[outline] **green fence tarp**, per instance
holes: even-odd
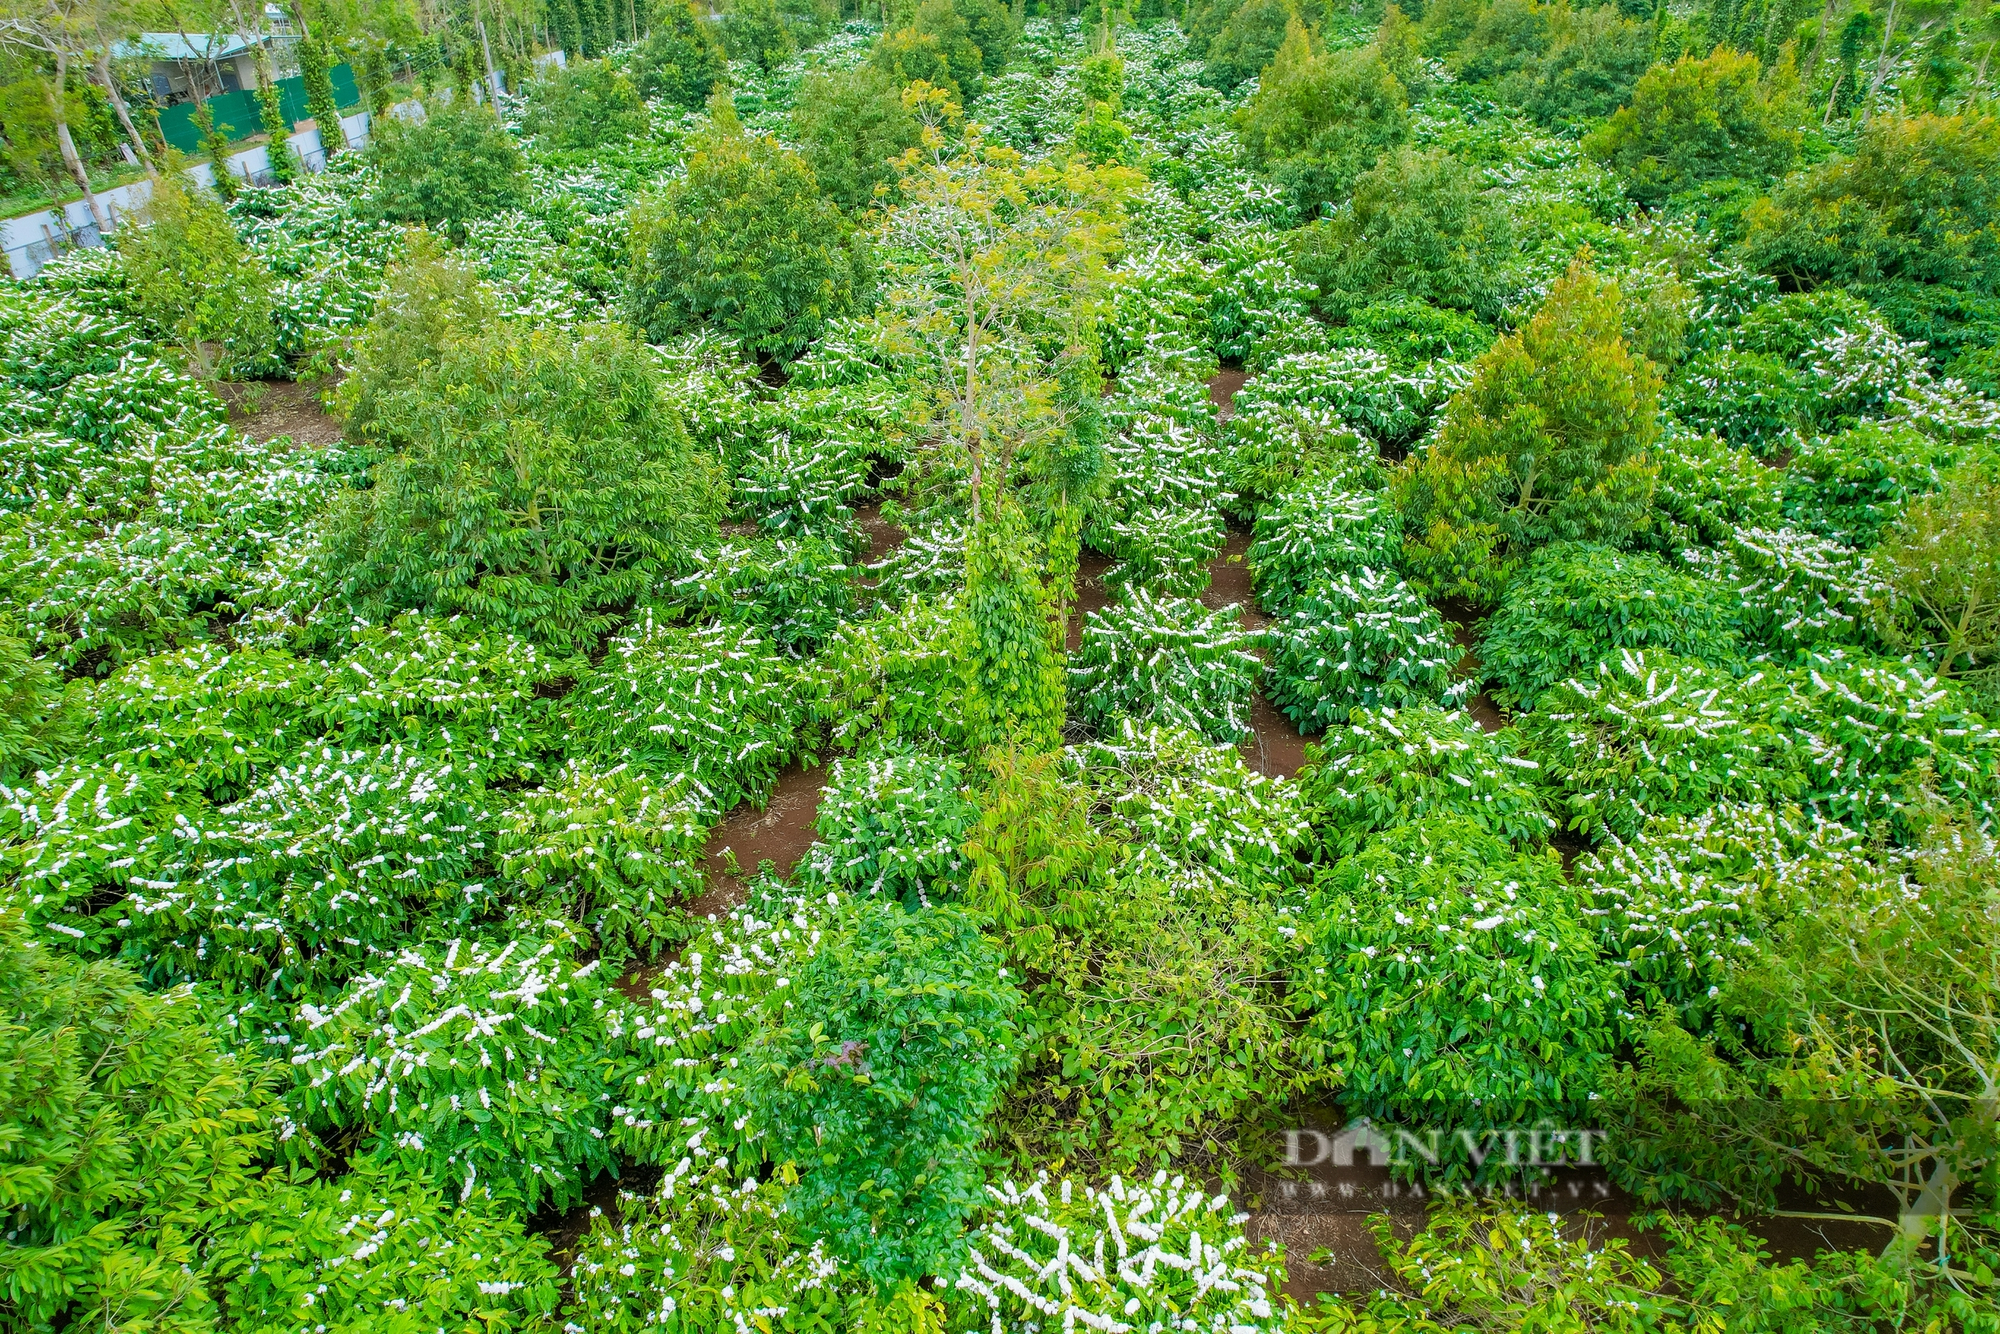
[[[262,132],[262,112],[256,92],[249,90],[223,93],[206,100],[217,127],[232,143]],[[161,130],[168,145],[191,155],[199,153],[201,136],[195,125],[196,102],[171,106],[160,113]],[[276,81],[284,118],[288,126],[308,118],[303,77],[295,77]],[[351,65],[341,63],[330,71],[336,102],[345,112],[361,102]]]

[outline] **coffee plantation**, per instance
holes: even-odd
[[[2000,1330],[2000,101],[2000,32],[1984,4],[1309,0],[497,2],[490,12],[386,0],[367,11],[308,5],[281,31],[321,125],[368,110],[366,142],[224,185],[165,146],[118,10],[0,22],[0,173],[23,195],[132,165],[149,196],[0,297],[0,1331],[139,1334],[1041,1334]],[[212,4],[176,24],[243,26]]]

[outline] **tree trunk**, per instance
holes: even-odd
[[[1816,72],[1822,56],[1831,16],[1839,0],[1826,0],[1820,19],[1815,42],[1804,73],[1804,79],[1809,82]]]
[[[1888,72],[1887,57],[1894,32],[1899,0],[1891,0],[1885,24],[1885,33],[1880,53],[1863,108],[1863,125],[1867,124],[1872,115],[1873,105]]]
[[[1941,1252],[1943,1247],[1943,1229],[1951,1215],[1951,1197],[1959,1181],[1949,1161],[1941,1156],[1917,1197],[1898,1217],[1899,1231],[1886,1250],[1901,1245],[1918,1246],[1929,1232],[1934,1219],[1938,1225]]]
[[[117,87],[110,65],[110,53],[108,45],[98,53],[95,68],[97,77],[133,147],[150,178],[158,181],[158,171],[146,144],[131,118],[126,103]]]
[[[1829,126],[1832,112],[1834,108],[1838,93],[1845,79],[1847,71],[1843,67],[1837,74],[1832,89],[1830,90],[1822,125],[1823,131]]]
[[[487,74],[487,87],[489,94],[498,97],[499,85],[486,26],[482,17],[477,22],[482,48],[482,52]]]
[[[90,186],[86,169],[75,147],[64,108],[68,56],[66,52],[57,52],[55,78],[47,93],[48,103],[61,153],[87,203],[101,238],[108,237],[111,229],[102,207]]]
[[[1979,63],[1972,88],[1972,96],[1968,101],[1975,101],[1983,86],[1989,62],[1994,50],[1995,42],[1989,41]]]

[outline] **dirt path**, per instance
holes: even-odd
[[[1218,406],[1217,417],[1219,421],[1228,421],[1233,415],[1233,401],[1236,394],[1247,381],[1249,372],[1239,369],[1222,369],[1208,381],[1208,389],[1211,400]]]
[[[899,528],[882,518],[880,503],[869,503],[854,510],[857,524],[869,537],[869,549],[861,561],[866,564],[876,564],[907,539],[907,535]]]
[[[1249,767],[1268,775],[1294,777],[1305,763],[1306,736],[1269,699],[1260,686],[1253,697],[1250,720],[1253,734],[1239,746]],[[1264,630],[1272,624],[1272,619],[1256,604],[1246,557],[1252,534],[1245,528],[1231,527],[1223,552],[1210,563],[1210,586],[1199,596],[1204,605],[1218,609],[1234,606],[1238,609],[1242,626],[1247,630]]]
[[[291,436],[297,443],[322,446],[337,443],[342,437],[341,423],[321,409],[316,389],[290,381],[223,382],[215,386],[229,408],[230,425],[261,442],[280,436]]]
[[[1453,634],[1455,643],[1464,651],[1456,670],[1461,677],[1477,676],[1481,667],[1476,645],[1485,616],[1461,601],[1448,599],[1438,604],[1439,610]],[[1496,732],[1507,724],[1506,716],[1489,693],[1482,691],[1467,699],[1466,710],[1486,733]]]
[[[1116,600],[1112,590],[1104,583],[1103,575],[1116,561],[1086,546],[1080,553],[1073,600],[1066,633],[1066,650],[1073,653],[1080,648],[1084,618],[1091,612],[1102,610]]]
[[[816,839],[816,817],[827,772],[821,767],[806,768],[795,765],[782,774],[762,811],[747,803],[737,806],[710,833],[705,850],[705,871],[709,889],[689,907],[696,918],[721,917],[746,900],[748,885],[762,861],[773,861],[780,876],[788,876]]]
[[[1304,765],[1308,738],[1271,701],[1260,686],[1253,697],[1251,715],[1252,736],[1240,745],[1246,763],[1260,773],[1277,776],[1295,776]],[[1223,550],[1209,565],[1210,585],[1199,597],[1210,608],[1237,607],[1245,630],[1265,630],[1273,621],[1257,604],[1246,558],[1252,535],[1248,528],[1232,525]],[[1248,380],[1248,373],[1240,369],[1223,369],[1208,381],[1209,398],[1216,404],[1218,421],[1228,421],[1233,415],[1234,398]]]

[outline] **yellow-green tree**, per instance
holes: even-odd
[[[906,103],[926,119],[922,145],[904,156],[903,202],[884,217],[884,250],[905,257],[886,277],[880,321],[885,342],[920,357],[933,370],[928,384],[931,433],[968,473],[972,521],[977,527],[992,499],[1007,488],[1013,463],[1071,428],[1081,407],[1063,390],[1063,353],[1080,349],[1095,357],[1097,324],[1106,303],[1105,268],[1121,242],[1122,202],[1140,179],[1122,167],[1095,167],[1083,160],[1031,163],[1009,147],[987,144],[971,126],[960,144],[949,143],[942,126],[955,111],[935,89],[919,84],[906,91]]]
[[[1661,377],[1652,363],[1626,345],[1621,299],[1615,285],[1586,268],[1587,256],[1576,261],[1525,328],[1500,340],[1474,363],[1474,381],[1452,400],[1435,443],[1406,467],[1397,485],[1406,520],[1405,560],[1412,581],[1434,596],[1460,596],[1484,603],[1496,597],[1508,571],[1526,551],[1553,540],[1616,541],[1635,529],[1645,515],[1657,473],[1646,454],[1656,435]]]
[[[1799,149],[1800,133],[1784,124],[1781,107],[1760,82],[1760,67],[1756,57],[1720,46],[1703,60],[1685,56],[1670,66],[1655,66],[1636,83],[1630,103],[1584,140],[1585,149],[1620,173],[1633,197],[1650,205],[1711,180],[1734,178],[1769,181],[1788,171]]]
[[[1811,287],[1826,283],[1875,283],[1887,281],[1945,284],[1987,294],[2000,291],[2000,123],[1989,116],[1879,116],[1864,129],[1853,152],[1794,175],[1748,211],[1745,247],[1749,261],[1789,285]]]
[[[1062,620],[1077,557],[1075,491],[1085,481],[1072,456],[1078,427],[1091,421],[1094,395],[1074,391],[1096,377],[1096,325],[1106,300],[1105,271],[1120,242],[1121,203],[1138,178],[1123,168],[1093,166],[1080,155],[1065,162],[1030,163],[1012,149],[985,144],[974,127],[954,146],[943,132],[953,108],[940,91],[918,83],[905,92],[908,105],[925,121],[922,145],[904,156],[903,201],[883,221],[884,249],[905,258],[891,272],[879,321],[884,342],[931,369],[925,435],[938,441],[943,471],[963,475],[971,511],[961,660],[968,677],[970,725],[976,743],[1044,750],[1059,745],[1063,717]],[[1021,461],[1047,494],[1051,533],[1037,534],[1011,481]]]
[[[120,232],[119,250],[135,303],[143,315],[185,351],[190,362],[205,379],[241,361],[269,352],[276,338],[271,318],[271,275],[260,259],[244,248],[223,208],[212,196],[188,189],[178,170],[169,170],[156,182],[147,210],[150,225]],[[218,369],[218,350],[227,358]]]
[[[1253,162],[1285,186],[1295,208],[1309,216],[1346,195],[1356,178],[1373,166],[1383,152],[1408,137],[1407,95],[1401,83],[1373,47],[1329,52],[1320,49],[1296,15],[1292,16],[1284,42],[1261,77],[1258,93],[1238,115],[1237,126]]]
[[[1942,491],[1915,499],[1874,552],[1878,567],[1896,597],[1884,617],[1891,639],[1923,646],[1937,661],[1942,674],[1988,672],[2000,655],[2000,469],[1968,462],[1946,476]]]

